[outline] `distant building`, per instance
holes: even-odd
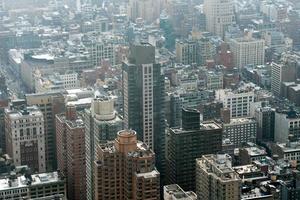
[[[231,50],[233,54],[233,56],[234,66],[241,69],[247,65],[251,64],[256,65],[262,65],[264,64],[265,54],[265,44],[264,40],[252,38],[252,36],[246,36],[242,38],[234,38],[229,40],[230,51]]]
[[[254,91],[248,90],[234,90],[227,89],[223,90],[217,90],[216,93],[216,99],[221,101],[223,104],[224,108],[229,108],[231,113],[230,116],[231,118],[242,117],[246,117],[250,115],[250,103],[255,101],[254,100]]]
[[[199,56],[197,42],[193,40],[186,40],[182,41],[176,41],[176,46],[175,44],[176,50],[176,62],[181,63],[185,65],[198,63]]]
[[[241,191],[240,190],[241,180],[237,174],[232,167],[232,161],[230,156],[226,154],[218,154],[216,155],[205,155],[200,158],[196,160],[196,193],[198,198],[208,200],[223,200],[221,199],[240,200]]]
[[[250,142],[254,142],[256,141],[257,131],[257,123],[255,119],[251,118],[236,118],[230,120],[230,123],[224,123],[223,126],[223,138],[225,139],[229,139],[233,144],[237,146],[241,146],[244,143]]]
[[[271,67],[271,91],[277,96],[281,95],[281,84],[284,82],[292,82],[296,80],[296,65],[285,63],[278,63],[272,62]]]
[[[98,156],[93,164],[95,168],[95,200],[122,199],[151,200],[160,200],[160,174],[155,167],[155,153],[147,147],[147,145],[141,142],[137,141],[137,135],[135,131],[129,130],[123,130],[118,132],[117,137],[114,141],[97,145],[97,154]]]
[[[201,115],[201,119],[204,121],[214,120],[216,119],[220,119],[221,117],[221,109],[223,108],[223,104],[222,103],[217,101],[212,101],[214,102],[202,103],[198,106],[198,109]]]
[[[227,0],[223,1],[219,0],[204,0],[204,6],[203,10],[206,17],[206,28],[208,31],[213,33],[223,38],[228,26],[231,25],[235,24],[236,22],[234,11],[234,1],[232,0]]]
[[[45,154],[46,150],[45,140],[46,137],[44,127],[44,118],[42,112],[38,108],[34,106],[35,107],[27,107],[22,110],[16,109],[5,109],[5,124],[6,146],[6,150],[8,154],[12,157],[15,165],[18,166],[23,165],[27,165],[35,172],[46,172],[46,158]]]
[[[38,93],[53,91],[62,91],[66,89],[71,89],[78,88],[79,86],[78,74],[76,73],[72,73],[60,74],[56,73],[48,76],[43,76],[42,74],[38,73],[36,73],[35,76],[35,92]]]
[[[40,200],[44,199],[46,200],[50,199],[67,200],[66,191],[66,184],[64,179],[56,172],[52,172],[50,173],[43,173],[28,175],[21,175],[21,176],[14,174],[4,178],[0,178],[0,194],[1,198],[9,200],[24,199]]]
[[[210,71],[206,73],[206,87],[208,90],[212,90],[223,89],[223,75],[222,73],[212,72],[214,71]]]

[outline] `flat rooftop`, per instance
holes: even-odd
[[[48,184],[62,181],[57,172],[52,172],[50,173],[45,173],[35,174],[31,175],[32,179],[31,186],[39,185],[44,184]],[[28,179],[26,179],[24,175],[22,175],[13,180],[11,186],[9,184],[9,178],[6,178],[0,179],[0,191],[10,190],[12,189],[23,188],[28,187]]]

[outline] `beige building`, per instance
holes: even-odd
[[[151,23],[155,21],[157,19],[159,19],[160,13],[161,10],[163,5],[162,0],[129,0],[128,11],[128,15],[130,20],[135,21],[139,18],[141,18],[147,23]]]
[[[44,118],[45,144],[46,168],[47,171],[50,171],[56,169],[56,160],[55,127],[54,125],[55,121],[55,115],[64,111],[64,104],[65,106],[64,98],[62,94],[58,92],[48,92],[46,93],[33,94],[29,94],[25,95],[27,104],[30,106],[36,105],[40,110],[43,114]]]
[[[250,36],[246,36],[242,38],[238,38],[230,39],[229,42],[230,50],[232,51],[233,55],[234,66],[238,68],[242,68],[249,64],[254,65],[262,65],[264,64],[265,54],[265,41],[261,39],[258,39],[252,38],[251,33]]]
[[[130,199],[141,200],[160,200],[160,175],[155,166],[155,153],[147,147],[144,143],[137,141],[137,135],[135,131],[129,130],[118,131],[118,137],[113,141],[103,144],[98,144],[98,159],[94,162],[95,172],[95,200],[111,200],[115,199],[122,200]]]
[[[206,155],[196,160],[196,191],[198,199],[213,200],[240,200],[241,191],[240,190],[241,180],[236,172],[233,170],[231,157],[227,154],[219,154],[215,155],[211,154],[212,155]]]
[[[223,38],[228,26],[231,25],[235,24],[236,20],[235,21],[234,8],[234,1],[232,0],[204,0],[204,6],[203,10],[205,15],[206,15],[206,28],[208,31],[213,33]]]
[[[13,159],[15,166],[27,165],[35,172],[46,172],[45,155],[45,142],[44,121],[43,114],[37,107],[33,106],[34,107],[27,107],[22,110],[16,109],[5,109],[5,124],[6,146],[6,151]]]

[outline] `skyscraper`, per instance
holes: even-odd
[[[124,124],[126,129],[132,129],[137,131],[137,137],[149,146],[156,154],[157,166],[159,171],[163,174],[162,169],[164,162],[164,145],[165,117],[164,108],[165,104],[164,97],[165,97],[164,90],[164,77],[161,73],[161,66],[155,62],[155,47],[147,43],[142,43],[133,45],[130,48],[130,55],[127,61],[123,63],[123,88]]]
[[[64,106],[65,104],[63,95],[59,92],[48,92],[46,93],[32,94],[28,94],[26,95],[26,99],[27,105],[31,106],[33,105],[37,105],[37,106],[43,114],[44,118],[45,141],[46,161],[46,170],[49,171],[56,169],[56,155],[55,132],[55,115],[62,112],[64,110]]]
[[[222,149],[222,127],[218,124],[214,122],[204,122],[200,124],[200,114],[198,111],[190,109],[182,109],[182,127],[172,128],[169,129],[166,136],[166,176],[167,184],[177,184],[185,190],[195,190],[195,168],[196,164],[195,160],[203,155],[212,153],[216,153]]]
[[[137,141],[137,136],[135,131],[129,130],[118,131],[117,138],[113,141],[101,144],[99,144],[97,150],[98,157],[94,163],[95,169],[95,200],[111,200],[115,199],[122,200],[132,199],[139,200],[160,200],[160,174],[155,168],[155,154],[148,146],[141,142]]]
[[[234,6],[234,1],[232,0],[204,0],[204,6],[203,10],[205,15],[206,15],[206,29],[211,32],[221,37],[224,37],[224,34],[228,26],[231,25],[235,24],[236,20],[235,21]]]
[[[35,106],[31,107],[27,107],[21,110],[17,109],[5,109],[5,124],[6,146],[7,153],[12,157],[15,165],[17,166],[24,165],[28,165],[33,171],[44,172],[46,171],[45,156],[45,141],[44,122],[44,118],[42,112]]]
[[[100,143],[104,143],[111,140],[115,138],[118,131],[123,129],[123,121],[116,112],[114,108],[114,102],[111,98],[107,97],[96,97],[92,102],[90,109],[86,109],[84,114],[85,128],[86,133],[85,138],[86,167],[86,179],[87,199],[89,200],[94,198],[93,193],[94,195],[94,169],[93,164],[94,166],[95,157],[98,158],[97,151],[97,145]]]
[[[86,191],[85,184],[86,186],[86,172],[85,168],[86,164],[85,159],[85,127],[82,119],[77,113],[75,106],[68,106],[66,109],[66,113],[56,115],[56,138],[57,160],[58,168],[61,172],[67,178],[68,198],[71,199],[78,200],[85,199]]]

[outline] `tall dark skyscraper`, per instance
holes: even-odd
[[[130,47],[130,53],[127,61],[123,63],[123,88],[124,122],[125,128],[135,130],[138,134],[138,139],[141,140],[156,152],[157,169],[163,174],[164,156],[164,145],[165,117],[164,108],[165,104],[164,97],[164,77],[161,73],[161,65],[155,62],[155,47],[147,43],[142,43],[140,44],[135,44]]]
[[[184,108],[182,111],[182,127],[170,128],[168,129],[166,137],[166,178],[167,184],[177,184],[181,186],[184,190],[195,190],[195,173],[196,159],[206,154],[217,153],[222,150],[222,127],[218,124],[212,121],[200,123],[200,112],[196,110],[192,109],[188,109]]]

